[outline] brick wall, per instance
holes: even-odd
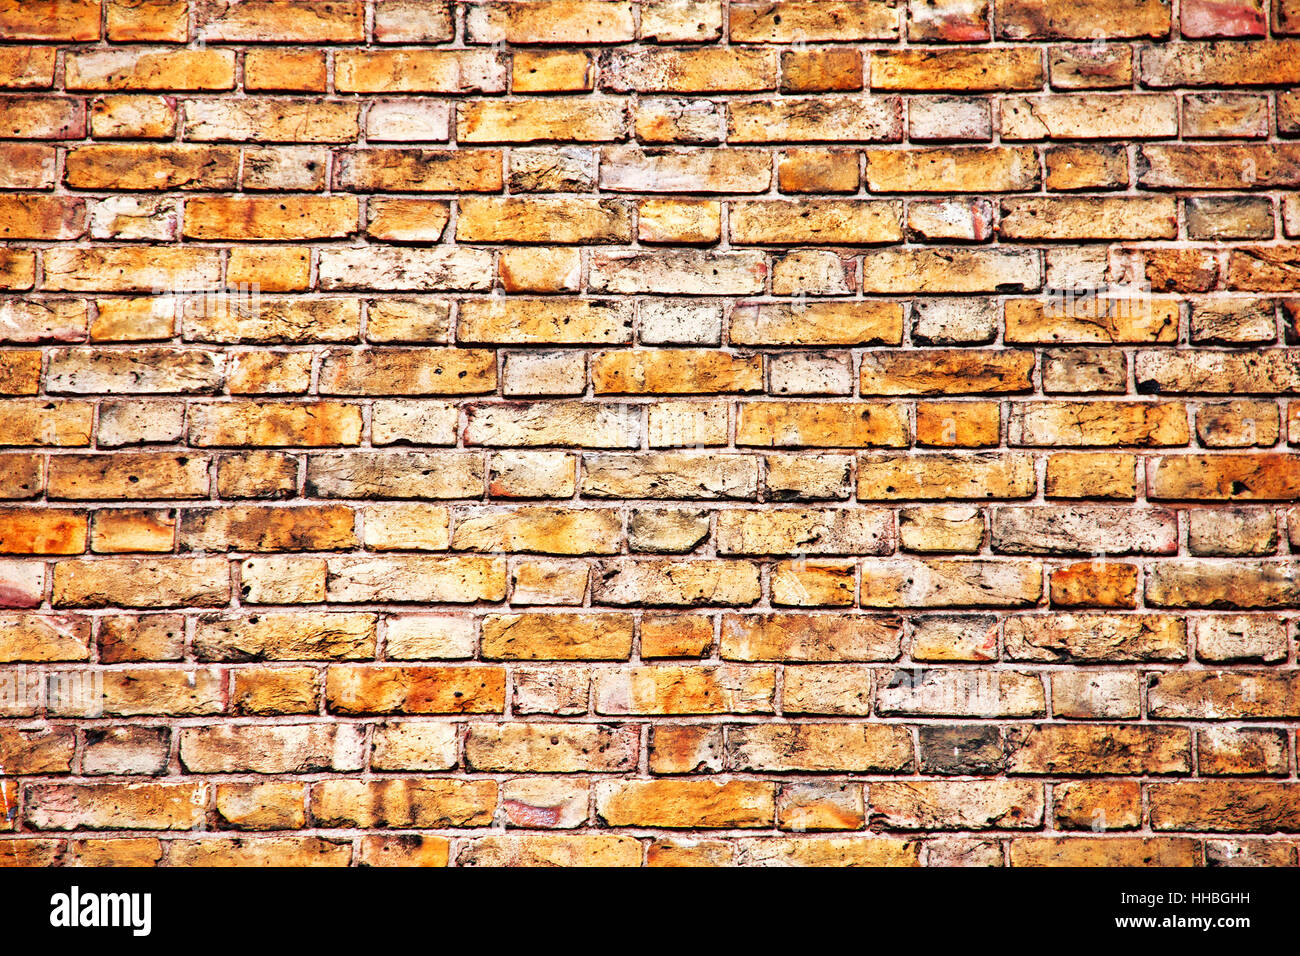
[[[439,0],[0,0],[0,616],[0,862],[387,864],[1296,864],[1300,550],[1300,198],[1300,2],[1291,0],[904,0],[443,2]]]

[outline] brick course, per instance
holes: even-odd
[[[1300,839],[1300,198],[1300,18],[1292,1],[1114,0],[0,0],[0,863],[83,865],[1296,865]]]

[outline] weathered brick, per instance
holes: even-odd
[[[973,454],[916,454],[864,455],[859,459],[857,476],[859,500],[872,500],[970,498],[1028,498],[1034,495],[1036,478],[1032,456],[1019,453],[982,452]]]
[[[1088,0],[1082,3],[1066,2],[1062,0],[994,0],[994,12],[999,36],[1011,39],[1088,39],[1094,36],[1123,38],[1134,37],[1168,37],[1171,21],[1170,6],[1157,0],[1124,0],[1118,3],[1111,0]]]
[[[770,667],[659,665],[604,671],[596,676],[593,690],[596,712],[603,715],[664,714],[773,713],[775,692],[775,669]]]
[[[1041,565],[1033,561],[947,560],[929,560],[888,559],[864,565],[860,601],[863,607],[895,608],[904,607],[1000,607],[1031,606],[1037,603],[1042,594]]]
[[[748,772],[808,772],[831,771],[857,773],[909,772],[913,764],[913,750],[910,737],[904,728],[875,724],[800,723],[787,725],[744,725],[730,729],[728,737],[728,753],[736,770]]]
[[[461,667],[332,665],[326,675],[326,700],[331,712],[345,714],[377,714],[400,713],[429,714],[479,713],[503,713],[505,701],[505,669],[494,667]]]

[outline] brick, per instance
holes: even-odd
[[[1002,607],[1031,606],[1037,603],[1042,594],[1041,565],[1031,561],[1010,562],[890,559],[864,566],[860,602],[863,607],[895,608],[902,607]]]
[[[583,496],[598,498],[681,498],[702,499],[725,498],[755,498],[757,493],[758,469],[756,460],[748,456],[714,456],[679,453],[662,453],[651,455],[584,455]]]
[[[1202,774],[1215,776],[1253,774],[1285,775],[1287,766],[1287,745],[1285,733],[1280,731],[1211,727],[1198,733],[1198,766]]]
[[[785,0],[775,3],[739,3],[731,13],[729,36],[733,42],[786,43],[796,40],[804,41],[890,39],[897,35],[896,17],[889,4],[875,0],[840,2],[802,2],[798,0]]]
[[[1160,607],[1232,607],[1268,609],[1286,606],[1295,596],[1295,567],[1290,561],[1221,561],[1205,559],[1174,562],[1153,567],[1146,581],[1146,599],[1149,605]]]
[[[174,98],[163,96],[111,95],[96,98],[92,104],[90,119],[91,134],[98,138],[130,138],[165,139],[174,135],[177,129],[178,111]]]
[[[191,406],[190,435],[191,444],[217,446],[262,445],[300,445],[311,446],[354,445],[359,443],[361,424],[360,410],[356,405],[334,402],[302,403],[280,402],[256,405],[240,403],[215,403]]]
[[[1124,615],[1106,614],[1058,614],[1050,616],[1023,616],[1009,619],[1005,631],[1007,654],[1014,660],[1050,661],[1065,659],[1120,662],[1152,660],[1187,660],[1187,632],[1181,619],[1161,614]]]
[[[1058,828],[1072,830],[1098,829],[1103,831],[1136,829],[1141,823],[1141,787],[1134,781],[1079,781],[1053,786],[1054,820]]]
[[[1040,287],[1040,263],[1036,252],[1010,249],[984,250],[951,249],[888,249],[869,252],[864,261],[863,292],[872,294],[953,293],[1030,290]]]
[[[897,656],[900,644],[899,621],[895,618],[860,615],[777,614],[733,615],[724,616],[722,627],[721,652],[722,659],[748,661],[779,661],[889,660]]]
[[[329,780],[313,784],[311,791],[311,814],[317,824],[328,827],[392,827],[396,828],[469,827],[484,826],[490,823],[498,801],[497,783],[489,780],[423,779],[388,778],[374,781],[348,780]]]
[[[511,88],[513,92],[575,92],[593,89],[594,73],[592,58],[586,52],[556,51],[520,51],[512,57],[512,79]]]
[[[346,237],[357,230],[358,211],[355,199],[345,198],[303,197],[291,200],[287,198],[281,199],[244,198],[240,199],[196,198],[186,202],[184,233],[187,238],[210,240],[296,240]]]
[[[233,712],[244,715],[275,716],[291,714],[316,714],[320,708],[317,671],[310,667],[283,667],[271,669],[250,669],[235,671],[231,692],[231,704]]]
[[[116,511],[102,511],[95,515],[91,530],[91,550],[102,553],[157,552],[169,552],[174,550],[176,541],[174,512],[137,509]]]
[[[1293,82],[1298,70],[1291,56],[1300,43],[1294,40],[1193,43],[1171,43],[1160,48],[1144,51],[1141,66],[1141,77],[1144,85],[1155,87],[1236,84],[1249,85]]]
[[[1296,814],[1294,786],[1282,783],[1222,781],[1189,781],[1155,785],[1150,790],[1152,829],[1157,830],[1184,830],[1191,829],[1234,832],[1296,832],[1300,827]]]
[[[781,91],[790,93],[856,90],[863,89],[864,73],[862,58],[858,51],[853,49],[831,49],[825,50],[783,52],[781,60]]]
[[[1162,94],[1118,94],[1051,95],[1007,98],[1002,102],[1001,131],[1005,139],[1020,140],[1057,139],[1102,139],[1116,136],[1131,138],[1174,136],[1178,131],[1178,112],[1176,99]]]
[[[579,250],[567,248],[542,249],[526,247],[502,250],[498,259],[498,272],[501,283],[508,292],[542,292],[546,293],[575,292],[579,288],[581,272],[581,255]]]
[[[918,728],[922,769],[927,773],[987,775],[995,773],[1004,768],[1005,761],[997,728],[956,724],[952,725],[929,725]],[[884,804],[893,805],[896,813],[909,805],[917,809],[933,804],[933,798],[945,796],[941,791],[928,795],[924,793],[916,794],[891,789],[885,792]],[[977,790],[972,796],[978,799],[980,795]]]
[[[1288,500],[1294,497],[1298,476],[1294,456],[1276,453],[1256,455],[1235,454],[1172,456],[1156,458],[1149,467],[1148,487],[1151,498],[1166,500],[1188,499],[1197,500]]]
[[[717,517],[717,549],[720,554],[884,554],[892,549],[892,524],[887,513],[867,511],[803,511],[788,509],[777,511],[746,511],[731,509]]]
[[[212,393],[222,386],[222,357],[216,353],[194,349],[151,348],[105,350],[73,348],[51,351],[46,375],[46,387],[49,392],[74,394],[187,393]]]
[[[1057,568],[1050,573],[1051,605],[1058,607],[1101,607],[1136,608],[1138,580],[1138,570],[1135,565],[1088,562]]]
[[[992,546],[995,551],[1026,554],[1172,554],[1177,552],[1178,530],[1176,512],[1154,508],[1136,514],[1130,509],[1114,507],[1052,507],[997,508],[992,515]]]
[[[1112,45],[1098,44],[1085,46],[1060,46],[1049,49],[1049,65],[1051,84],[1058,89],[1102,89],[1131,87],[1134,74],[1134,52],[1126,45],[1116,44]]]
[[[556,4],[526,0],[518,3],[493,3],[475,4],[468,13],[467,24],[468,40],[474,43],[567,43],[580,44],[625,42],[633,39],[632,4],[618,0],[569,0]]]
[[[20,195],[0,197],[0,235],[9,240],[70,240],[78,238],[84,233],[86,225],[84,202],[53,197]]]
[[[0,633],[0,659],[7,663],[27,661],[69,661],[88,660],[90,655],[90,622],[88,618],[66,615],[46,615],[33,613],[5,611],[0,616],[3,629]],[[15,601],[6,602],[6,607],[25,606]],[[12,582],[6,581],[6,585],[13,587]]]
[[[0,28],[8,40],[24,40],[80,42],[100,39],[101,4],[98,0],[38,0],[34,2],[7,0],[0,7]]]
[[[111,829],[181,830],[193,829],[201,822],[206,789],[203,784],[150,782],[138,784],[51,784],[30,786],[26,791],[33,801],[26,814],[26,821],[38,830]]]
[[[5,50],[0,56],[0,87],[18,89],[49,89],[53,84],[55,57],[55,49],[45,47],[13,47]]]
[[[505,677],[503,669],[492,667],[459,667],[334,665],[327,672],[326,683],[327,706],[331,712],[346,714],[412,713],[416,714],[501,713],[504,707]]]
[[[259,90],[325,93],[327,78],[326,58],[323,52],[310,50],[250,50],[245,53],[244,70],[244,85],[246,90]]]
[[[477,838],[467,841],[456,860],[459,866],[592,866],[617,867],[640,866],[643,848],[638,841],[627,836],[608,834],[535,834],[517,835],[505,834]]]
[[[1170,198],[1160,197],[1125,199],[1086,200],[1053,197],[1048,199],[1027,199],[1003,200],[999,234],[1006,239],[1087,239],[1100,237],[1122,239],[1171,239],[1177,235],[1177,212],[1175,203]]]
[[[185,728],[179,732],[179,754],[182,765],[191,773],[228,773],[237,772],[270,773],[336,771],[358,771],[362,763],[363,737],[355,725],[332,726],[324,724],[278,724],[274,725],[229,725],[214,727]]]
[[[1191,766],[1191,738],[1189,729],[1176,727],[1109,725],[1103,727],[1058,724],[1011,728],[1007,730],[1008,772],[1025,774],[1080,773],[1101,773],[1118,775],[1188,773]]]
[[[899,511],[899,545],[902,550],[920,552],[978,552],[984,538],[985,526],[983,515],[974,507],[955,505],[938,505],[904,508]]]
[[[1033,90],[1043,87],[1044,75],[1041,57],[1036,49],[1008,47],[971,50],[932,50],[926,49],[885,51],[871,55],[870,83],[872,90],[958,90],[963,92],[993,90]]]
[[[627,203],[617,200],[487,199],[461,199],[456,230],[457,240],[467,242],[528,241],[570,243],[625,242],[630,239],[630,209]]]
[[[432,43],[451,40],[455,32],[451,5],[443,0],[385,0],[375,5],[374,40],[380,43]]]
[[[82,401],[72,401],[29,399],[9,399],[0,411],[0,445],[83,446],[90,444],[93,410],[93,404]]]
[[[587,615],[577,614],[538,614],[491,616],[484,621],[483,653],[488,659],[537,660],[626,659],[630,653],[632,641],[632,622],[630,616],[618,614]]]
[[[496,384],[495,353],[483,350],[428,348],[429,349],[333,350],[326,354],[321,366],[318,388],[322,394],[347,395],[398,394],[405,395],[475,394],[490,391]]]
[[[0,168],[0,183],[5,188],[30,189],[49,188],[55,183],[55,150],[51,145],[26,143],[0,143],[0,155],[4,160],[4,166]]]
[[[35,865],[1294,865],[1295,627],[1297,314],[1300,158],[1294,2],[1227,1],[1165,0],[552,0],[249,0],[191,5],[185,0],[0,1],[0,343],[0,659],[10,776],[9,859]]]
[[[730,729],[728,749],[731,760],[737,770],[748,772],[818,772],[831,771],[857,773],[907,772],[912,769],[913,755],[911,739],[904,728],[874,724],[800,723],[787,725],[746,725]]]
[[[1068,3],[1061,0],[994,0],[994,11],[999,36],[1009,39],[1087,39],[1097,36],[1121,38],[1138,37],[1158,38],[1168,36],[1170,30],[1171,14],[1169,6],[1156,0],[1126,0],[1120,3],[1093,0],[1083,3]]]
[[[1037,675],[1013,671],[980,672],[948,669],[917,669],[883,672],[876,685],[877,713],[887,716],[909,714],[931,716],[1029,717],[1045,713],[1046,701],[1041,680]]]
[[[710,149],[664,148],[644,149],[622,146],[601,149],[599,180],[600,188],[621,192],[727,192],[750,193],[767,192],[771,181],[771,159],[765,151],[754,149]]]
[[[623,771],[634,769],[639,748],[639,733],[635,725],[623,726],[576,723],[563,724],[509,723],[505,724],[471,724],[466,742],[466,759],[469,766],[477,771],[516,772],[534,770],[554,772],[592,771],[602,772]]]
[[[779,100],[753,100],[728,103],[727,109],[728,141],[734,143],[794,142],[884,142],[900,140],[902,135],[901,101],[895,97],[884,96],[867,98],[829,95],[815,98],[786,98]]]
[[[476,631],[473,619],[455,615],[427,615],[413,614],[387,618],[385,643],[388,656],[398,659],[465,659],[473,656],[476,637]]]
[[[655,780],[603,782],[597,784],[596,795],[597,815],[610,826],[651,826],[665,828],[737,828],[770,826],[775,818],[775,797],[773,784],[758,781],[734,780],[727,782]]]
[[[483,291],[490,287],[493,273],[492,254],[482,250],[445,247],[410,249],[391,249],[373,248],[361,250],[337,248],[321,250],[318,269],[319,283],[324,290],[362,289],[402,291],[420,289],[450,289],[468,291]]]
[[[718,47],[711,49],[674,49],[668,48],[620,49],[601,55],[602,85],[610,91],[648,93],[666,92],[687,93],[772,90],[776,88],[780,62],[774,52],[760,49]]]
[[[143,49],[139,50],[109,50],[69,53],[66,63],[66,87],[70,90],[174,90],[192,91],[233,89],[235,81],[235,59],[233,51],[197,49]]]
[[[314,455],[309,459],[306,478],[309,494],[325,497],[360,498],[455,498],[480,495],[483,483],[483,462],[479,456],[430,452],[362,452]]]
[[[1188,527],[1188,551],[1195,555],[1260,555],[1276,553],[1278,541],[1277,521],[1271,510],[1259,508],[1227,508],[1223,509],[1199,509],[1189,512]]]
[[[1268,300],[1247,300],[1238,302],[1198,304],[1192,308],[1190,320],[1190,334],[1193,342],[1220,345],[1249,344],[1271,344],[1276,338],[1273,303]],[[1271,208],[1269,212],[1271,232]]]
[[[584,98],[551,97],[543,99],[522,99],[470,100],[457,107],[457,141],[464,143],[522,143],[561,139],[580,142],[608,142],[622,139],[628,129],[627,105],[621,100],[610,97]]]
[[[896,204],[874,201],[810,200],[797,202],[753,200],[731,203],[731,240],[737,244],[869,244],[895,242],[901,239],[901,211]]]
[[[811,346],[899,344],[902,336],[902,309],[893,303],[861,302],[826,302],[792,306],[781,303],[736,305],[731,314],[731,341],[738,345],[766,346],[773,345],[796,345]]]
[[[179,660],[184,651],[185,626],[184,617],[168,614],[150,614],[141,616],[123,615],[109,616],[102,618],[97,637],[100,660],[109,663],[152,660],[156,661]]]
[[[293,0],[246,0],[201,14],[197,38],[209,42],[253,42],[276,41],[299,43],[337,42],[357,42],[364,38],[363,7],[357,2],[310,3]]]
[[[719,143],[724,137],[725,117],[724,108],[721,104],[689,98],[657,98],[647,97],[639,100],[632,114],[635,133],[639,140],[649,143],[681,142],[686,143]]]
[[[1211,151],[1199,150],[1194,152],[1184,145],[1143,145],[1139,147],[1136,169],[1139,185],[1149,188],[1237,189],[1268,185],[1284,186],[1293,185],[1300,179],[1300,143],[1223,145]]]
[[[1111,146],[1089,145],[1051,147],[1045,152],[1046,170],[1045,183],[1050,190],[1072,190],[1120,188],[1128,184],[1127,156],[1122,150]]]
[[[342,151],[337,158],[337,178],[340,188],[362,192],[396,190],[407,192],[498,191],[503,186],[502,155],[498,150],[446,150],[407,148],[383,148]]]
[[[805,148],[781,151],[776,164],[780,190],[787,193],[856,192],[859,182],[858,158],[855,153],[839,150]]]
[[[1114,445],[1169,446],[1185,445],[1189,440],[1186,407],[1179,403],[1087,402],[1045,402],[1012,404],[1008,426],[1010,442],[1015,445],[1064,445],[1097,446]]]
[[[335,59],[335,84],[338,91],[349,93],[383,93],[406,92],[443,93],[504,92],[507,80],[506,68],[500,57],[491,52],[472,50],[417,50],[351,50],[337,52]]]
[[[343,603],[372,603],[380,594],[389,600],[425,603],[473,603],[479,600],[501,600],[506,588],[504,559],[472,556],[417,556],[349,557],[331,559],[328,563],[327,594],[330,599]]]
[[[351,858],[352,849],[349,843],[325,839],[320,837],[277,836],[262,838],[219,838],[171,841],[171,858],[178,866],[311,866],[332,867],[347,866]]]
[[[228,565],[225,560],[212,558],[194,559],[168,558],[145,559],[115,558],[111,559],[62,561],[55,564],[52,603],[57,607],[140,607],[221,606],[229,600],[231,591]]]
[[[1036,479],[1032,458],[1024,454],[984,452],[972,454],[951,454],[873,455],[860,457],[857,476],[859,500],[874,500],[967,498],[972,499],[999,498],[1029,498],[1034,494]]]
[[[598,675],[593,689],[596,713],[613,715],[642,714],[665,714],[772,713],[775,691],[775,670],[769,667],[658,665],[605,672]]]
[[[902,783],[888,782],[871,785],[869,802],[873,819],[878,825],[890,829],[934,829],[1035,828],[1041,823],[1044,812],[1044,795],[1037,785],[1008,781],[923,781]]]
[[[1129,837],[1078,837],[1052,838],[1040,837],[1010,840],[1010,857],[1012,866],[1105,866],[1112,867],[1193,866],[1198,864],[1198,844],[1196,840],[1177,838],[1166,839]]]
[[[800,558],[775,564],[770,581],[772,603],[778,606],[849,606],[853,604],[856,593],[855,567],[852,561],[809,561]]]
[[[302,828],[306,822],[302,787],[294,784],[255,784],[223,784],[216,787],[216,806],[219,817],[232,828],[252,830],[274,830]]]
[[[356,137],[358,129],[358,108],[352,104],[285,100],[238,101],[198,99],[185,103],[183,128],[187,138],[196,141],[222,141],[247,142],[260,139],[269,142],[350,142]]]
[[[786,447],[808,445],[824,447],[864,447],[875,446],[900,447],[907,444],[907,423],[896,406],[870,403],[838,404],[751,402],[740,407],[736,439],[738,445],[769,447]]]
[[[958,394],[969,392],[1021,392],[1032,390],[1033,356],[1027,353],[1000,353],[973,351],[956,351],[950,352],[919,351],[908,354],[877,353],[864,357],[860,370],[860,390],[863,395]]]
[[[46,252],[43,258],[45,273],[44,285],[47,290],[66,291],[149,292],[155,289],[185,288],[212,289],[218,285],[221,255],[217,250],[186,247],[149,249],[125,247],[78,251],[67,248],[53,249]]]
[[[1173,342],[1177,336],[1179,323],[1178,303],[1171,300],[1147,299],[1136,302],[1118,298],[1074,298],[1064,295],[1046,300],[1010,298],[1005,303],[1006,338],[1009,343],[1114,344],[1130,342]]]

